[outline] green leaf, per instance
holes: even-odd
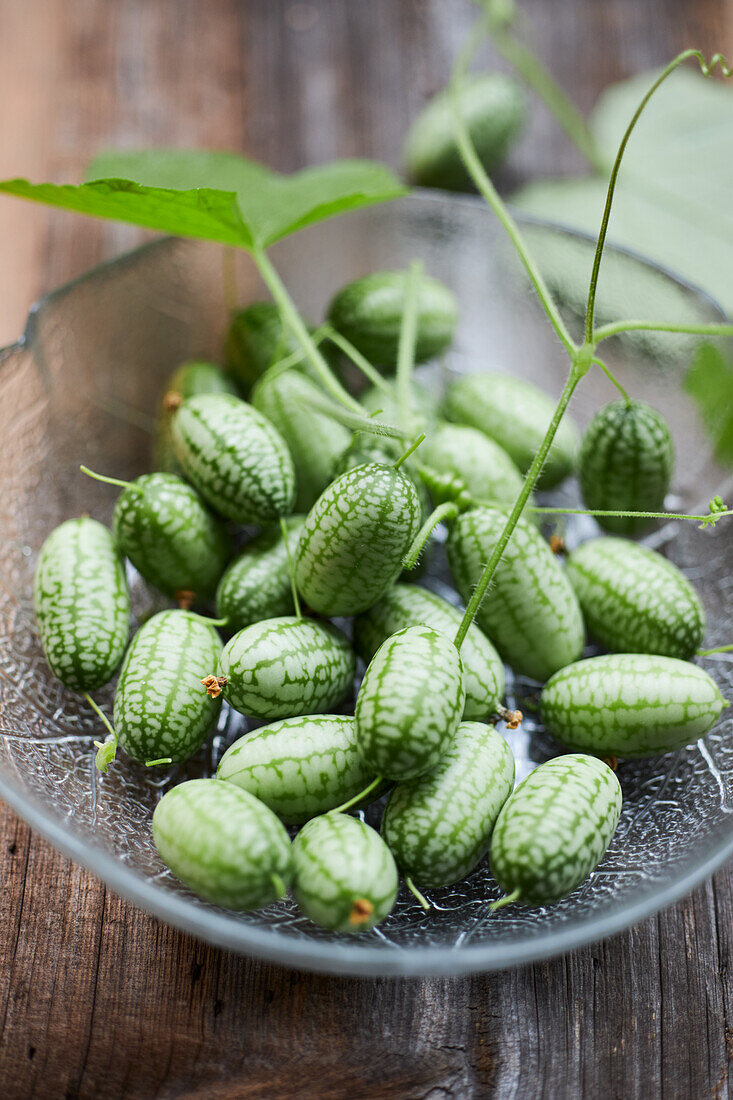
[[[133,179],[142,184],[155,187],[188,189],[203,187],[236,192],[242,218],[256,244],[266,247],[302,228],[343,212],[400,197],[409,190],[385,165],[369,160],[340,160],[289,175],[275,173],[255,161],[231,153],[161,149],[141,152],[112,152],[101,155],[91,165],[88,175],[90,179],[112,176]]]
[[[698,350],[685,377],[685,388],[694,398],[706,431],[713,443],[715,457],[722,465],[733,466],[733,365],[715,345],[703,344]]]
[[[733,316],[733,206],[730,195],[730,181],[733,176],[733,88],[684,68],[672,74],[649,103],[633,132],[621,167],[608,236],[609,242],[638,252],[705,290]],[[530,214],[597,235],[606,191],[606,179],[592,178],[538,182],[525,188],[514,197],[514,204]],[[622,135],[644,93],[658,74],[644,73],[604,91],[590,118],[590,126],[599,147],[611,165]]]

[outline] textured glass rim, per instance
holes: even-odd
[[[733,852],[733,829],[727,838],[719,840],[703,861],[658,889],[652,885],[627,906],[549,932],[531,935],[515,943],[497,942],[455,947],[374,947],[351,943],[324,943],[287,936],[276,928],[266,929],[233,922],[231,917],[204,908],[196,902],[161,889],[135,872],[101,846],[66,829],[55,816],[48,815],[37,797],[17,790],[7,776],[0,775],[0,797],[32,827],[61,852],[96,875],[106,885],[153,916],[192,935],[223,948],[278,964],[322,972],[366,976],[401,976],[456,975],[476,971],[498,970],[549,958],[619,932],[666,907],[708,878]],[[46,305],[100,273],[135,261],[142,252],[168,244],[171,238],[159,238],[98,265],[39,299],[30,310],[23,335],[17,342],[0,349],[0,370],[6,356],[30,345],[39,315]],[[725,312],[708,293],[629,249],[609,248],[639,262],[692,293],[725,319]],[[479,198],[449,196],[423,191],[396,201],[422,206],[459,203],[491,216]],[[518,223],[549,229],[593,244],[594,238],[557,223],[515,213]]]

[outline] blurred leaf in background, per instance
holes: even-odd
[[[719,348],[711,344],[703,344],[698,349],[685,379],[685,387],[697,404],[701,419],[713,444],[715,457],[722,465],[733,466],[733,363],[725,357]]]

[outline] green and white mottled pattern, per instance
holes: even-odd
[[[526,473],[542,441],[554,413],[555,401],[532,384],[519,378],[490,371],[463,376],[449,385],[444,402],[444,412],[448,420],[476,428],[498,443],[513,460],[522,473]],[[567,413],[561,422],[537,484],[540,489],[551,488],[570,474],[574,467],[579,438],[576,428]]]
[[[214,779],[195,779],[181,784],[166,793],[156,806],[152,824],[153,838],[161,858],[179,880],[201,898],[216,905],[240,911],[260,908],[278,900],[292,879],[292,846],[284,826],[265,805],[246,791]]]
[[[216,614],[218,618],[227,618],[229,631],[236,631],[263,619],[292,614],[294,607],[287,549],[279,523],[260,533],[248,542],[240,554],[227,568],[220,581],[216,596]],[[289,516],[286,521],[291,556],[295,558],[305,516]]]
[[[352,433],[334,419],[315,410],[308,401],[313,395],[322,396],[322,390],[310,378],[295,370],[291,369],[275,375],[266,375],[257,385],[252,395],[253,405],[273,423],[284,439],[290,451],[296,472],[296,489],[295,509],[300,512],[308,511],[335,476],[341,455],[351,441]]]
[[[168,403],[172,400],[182,401],[201,393],[224,393],[237,394],[237,389],[235,384],[218,365],[204,360],[193,360],[185,362],[174,371],[169,379],[159,405],[153,435],[152,464],[154,470],[171,473],[182,474],[182,469],[176,457],[171,434],[172,422],[176,407]]]
[[[532,523],[520,518],[495,572],[493,580],[478,612],[477,622],[494,643],[505,660],[519,673],[541,681],[580,657],[584,643],[584,625],[578,600],[558,560]],[[468,600],[504,528],[508,513],[498,509],[478,508],[462,513],[451,527],[447,544],[449,567],[457,589],[464,600]]]
[[[206,506],[196,491],[179,476],[167,473],[154,473],[142,476],[121,492],[115,506],[113,522],[115,536],[119,547],[146,580],[168,596],[174,596],[181,590],[192,591],[197,597],[205,599],[213,595],[231,552],[230,540],[221,522]]]
[[[579,458],[579,477],[584,503],[588,509],[599,510],[662,511],[674,467],[674,445],[668,425],[660,413],[645,403],[634,401],[627,405],[623,399],[605,406],[596,414],[584,433]],[[639,534],[654,524],[654,520],[617,517],[598,517],[599,524],[610,532],[621,535]]]
[[[697,592],[681,571],[659,553],[623,538],[603,537],[585,542],[570,554],[566,562],[567,575],[577,594],[589,631],[606,650],[629,653],[650,653],[685,659],[691,658],[701,645],[705,628],[705,613]]]
[[[376,831],[358,819],[344,814],[330,813],[311,820],[298,834],[293,844],[293,893],[300,909],[310,920],[324,928],[347,933],[356,933],[368,930],[386,918],[394,906],[398,888],[398,875],[394,860],[387,846]]]
[[[710,730],[727,704],[717,685],[703,669],[679,659],[645,654],[613,654],[586,659],[560,671],[546,684],[541,696],[542,717],[548,732],[566,747],[605,756],[644,757],[668,752],[692,743]]]
[[[265,524],[291,512],[295,496],[295,471],[286,443],[272,423],[252,406],[231,395],[198,395],[186,401],[179,409],[173,421],[172,434],[177,457],[187,477],[210,505],[219,513],[242,524]]]
[[[258,301],[235,313],[225,340],[224,353],[227,366],[235,378],[245,396],[272,364],[293,352],[301,351],[299,342],[288,326],[284,325],[278,308],[272,301]],[[309,362],[301,361],[296,369],[307,372],[312,369]],[[306,325],[311,334],[314,330],[311,324]]]
[[[354,717],[327,714],[286,719],[263,727],[239,739],[227,749],[218,767],[217,778],[239,785],[263,801],[287,824],[301,824],[348,801],[368,786],[374,777],[363,761],[357,749]]]
[[[34,579],[34,607],[43,649],[52,672],[66,687],[80,691],[92,691],[110,681],[123,655],[129,634],[130,599],[123,564],[110,531],[95,520],[84,517],[65,521],[48,536],[40,551]]]
[[[513,756],[507,742],[490,726],[475,722],[461,722],[448,749],[431,774],[396,786],[391,793],[382,822],[382,835],[390,848],[402,873],[411,877],[418,885],[435,888],[451,884],[466,876],[479,862],[487,850],[498,814],[512,791],[515,771]]]
[[[465,696],[461,658],[454,644],[441,633],[427,626],[413,626],[395,633],[382,644],[368,666],[358,694],[355,711],[357,742],[362,757],[375,774],[398,781],[423,775],[433,769],[449,746],[464,710]]]
[[[223,688],[224,697],[234,709],[253,718],[266,719],[286,718],[330,711],[342,701],[352,687],[355,673],[355,656],[347,637],[333,625],[305,618],[281,617],[255,623],[234,635],[225,646],[220,658],[216,675],[228,679]]]
[[[459,424],[441,423],[423,442],[418,453],[421,462],[439,473],[445,473],[461,479],[469,493],[476,500],[485,503],[513,504],[522,488],[524,479],[514,461],[499,444],[478,429]]]
[[[308,605],[317,612],[329,616],[357,614],[374,604],[396,580],[402,570],[402,562],[420,527],[420,502],[410,480],[392,467],[369,463],[342,474],[324,492],[308,514],[300,539],[296,568],[297,585]]]
[[[114,724],[119,744],[132,759],[139,762],[169,757],[175,762],[182,762],[198,750],[215,724],[222,699],[211,699],[200,682],[217,666],[222,643],[215,630],[186,611],[161,611],[142,626],[130,644],[121,669],[114,700]]]
[[[586,879],[605,854],[617,826],[622,803],[622,793],[616,774],[603,762],[593,757],[578,754],[558,757],[538,767],[515,789],[499,815],[491,842],[490,856],[491,870],[505,894],[519,890],[519,901],[534,905],[550,904],[567,895]]]
[[[371,273],[346,285],[336,295],[328,308],[328,321],[344,336],[373,364],[388,369],[396,368],[400,332],[405,304],[407,273],[403,270]],[[415,362],[421,362],[441,354],[451,344],[458,314],[457,302],[449,288],[434,278],[422,276],[418,293]]]
[[[388,637],[409,626],[420,625],[429,626],[453,641],[462,618],[462,612],[440,596],[424,588],[398,582],[372,607],[354,620],[354,645],[359,656],[368,664],[381,645]],[[505,683],[504,666],[494,646],[476,624],[471,624],[460,651],[466,695],[463,716],[466,720],[484,718],[495,711],[502,699]]]

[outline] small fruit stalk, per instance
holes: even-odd
[[[595,868],[607,850],[618,823],[622,802],[621,787],[613,771],[603,761],[579,754],[558,757],[535,769],[515,790],[501,810],[492,836],[490,854],[491,869],[505,895],[494,907],[516,901],[530,905],[552,904],[573,891]]]
[[[398,888],[398,875],[393,856],[377,832],[360,820],[342,813],[332,812],[313,819],[300,830],[293,844],[293,892],[299,908],[310,920],[324,928],[351,934],[367,931],[386,918],[394,906]]]

